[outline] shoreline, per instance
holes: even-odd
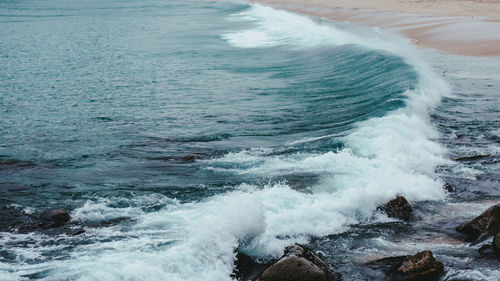
[[[340,0],[314,0],[310,1],[298,0],[251,0],[251,2],[266,4],[276,8],[332,20],[352,23],[364,26],[378,27],[386,31],[400,35],[410,39],[414,45],[426,48],[432,48],[452,54],[471,56],[500,56],[500,1],[496,0],[477,1],[459,0],[417,1],[407,1],[385,0],[374,3],[361,0],[348,1]]]

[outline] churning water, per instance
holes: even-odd
[[[0,2],[0,203],[2,218],[0,237],[0,279],[89,280],[230,280],[235,248],[261,260],[280,256],[285,246],[295,242],[308,243],[343,273],[345,278],[375,279],[356,267],[364,255],[410,253],[421,250],[419,242],[403,246],[397,242],[416,241],[414,231],[376,211],[377,206],[401,194],[416,204],[424,221],[417,224],[430,233],[437,229],[452,229],[455,217],[465,218],[483,205],[464,201],[498,199],[498,144],[499,140],[498,77],[490,77],[500,64],[489,59],[490,69],[461,69],[468,59],[418,51],[405,40],[365,28],[308,18],[255,4],[180,0],[120,1],[11,1]],[[16,214],[34,212],[51,206],[71,210],[71,228],[86,230],[81,235],[16,232]],[[467,268],[462,248],[450,250],[447,243],[429,242],[427,246],[452,265],[447,277],[495,276],[499,271]],[[451,198],[441,187],[446,179],[460,190]],[[479,160],[454,161],[455,157],[487,155]],[[452,92],[448,81],[460,91]],[[432,57],[434,67],[425,63]],[[443,215],[456,212],[454,218]]]

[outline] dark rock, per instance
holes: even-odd
[[[253,280],[271,264],[265,263],[260,263],[256,262],[249,256],[239,251],[237,251],[235,259],[233,271],[231,277],[235,279],[244,281],[249,280]]]
[[[442,263],[438,261],[436,261],[431,251],[422,251],[413,256],[410,255],[384,258],[367,264],[370,267],[374,269],[380,270],[385,274],[387,278],[386,280],[413,281],[427,281],[438,280],[440,276],[444,273],[444,267]]]
[[[416,279],[426,279],[424,280],[437,279],[444,271],[444,265],[440,262],[436,261],[431,251],[422,251],[413,256],[408,260],[407,260],[397,269],[400,271],[408,275],[409,279],[415,280]]]
[[[255,263],[249,256],[243,253],[238,251],[235,258],[233,271],[231,275],[231,277],[236,279],[239,280],[245,280],[251,270],[252,267]]]
[[[390,201],[385,205],[384,206],[379,208],[379,209],[383,211],[390,217],[404,220],[405,221],[409,221],[411,217],[412,211],[412,209],[405,197],[401,196],[397,196],[396,198]]]
[[[477,217],[470,221],[456,228],[457,231],[465,235],[464,240],[470,242],[478,242],[482,241],[486,239],[494,233],[500,232],[500,204],[492,206],[486,210]]]
[[[500,254],[500,232],[497,232],[494,236],[492,244],[493,250],[498,254]]]
[[[61,226],[65,224],[70,220],[70,216],[67,211],[60,209],[53,208],[55,209],[50,209],[43,211],[40,215],[40,219],[42,220],[42,224],[43,224],[48,227],[56,227]]]
[[[450,184],[449,183],[445,183],[443,186],[443,190],[444,189],[449,192],[455,192],[455,188]]]
[[[256,281],[331,281],[342,280],[339,274],[333,272],[328,264],[316,255],[313,251],[302,245],[295,244],[286,248],[283,256],[277,261],[269,267],[257,277]]]

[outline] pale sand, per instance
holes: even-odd
[[[434,48],[456,54],[478,56],[500,56],[500,0],[437,0],[431,1],[407,0],[276,0],[253,0],[251,1],[267,4],[278,8],[330,19],[337,21],[345,21],[367,26],[376,26],[388,31],[398,33],[412,39],[415,44],[425,47]]]

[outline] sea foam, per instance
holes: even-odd
[[[385,115],[360,122],[342,141],[346,144],[342,150],[330,152],[276,156],[261,150],[252,150],[229,154],[206,162],[209,168],[234,173],[261,175],[278,175],[293,172],[309,172],[320,175],[320,180],[306,192],[294,190],[284,183],[261,186],[242,184],[233,191],[208,198],[200,202],[181,203],[173,202],[155,212],[144,212],[139,207],[123,209],[113,205],[112,200],[91,200],[71,214],[77,220],[100,221],[117,218],[122,210],[131,219],[127,224],[89,230],[87,239],[93,240],[94,244],[79,246],[73,250],[71,259],[55,260],[36,268],[24,264],[16,269],[19,273],[28,274],[42,270],[47,272],[48,280],[76,279],[81,280],[135,280],[139,279],[158,280],[230,280],[236,247],[255,257],[265,259],[281,255],[285,246],[296,242],[307,243],[311,237],[343,232],[353,224],[371,222],[377,206],[398,195],[404,195],[411,201],[445,199],[440,181],[434,171],[437,166],[446,163],[446,150],[434,140],[439,135],[430,123],[429,113],[449,91],[447,85],[421,60],[406,40],[387,36],[374,29],[359,35],[337,28],[329,23],[319,23],[307,17],[254,4],[245,11],[232,16],[231,20],[251,21],[254,25],[251,29],[224,34],[223,38],[236,48],[271,47],[285,45],[300,49],[326,45],[354,44],[366,48],[373,48],[395,54],[404,58],[419,73],[419,83],[416,89],[407,92],[407,105]],[[230,169],[219,163],[242,164]],[[44,237],[33,237],[41,247]]]

